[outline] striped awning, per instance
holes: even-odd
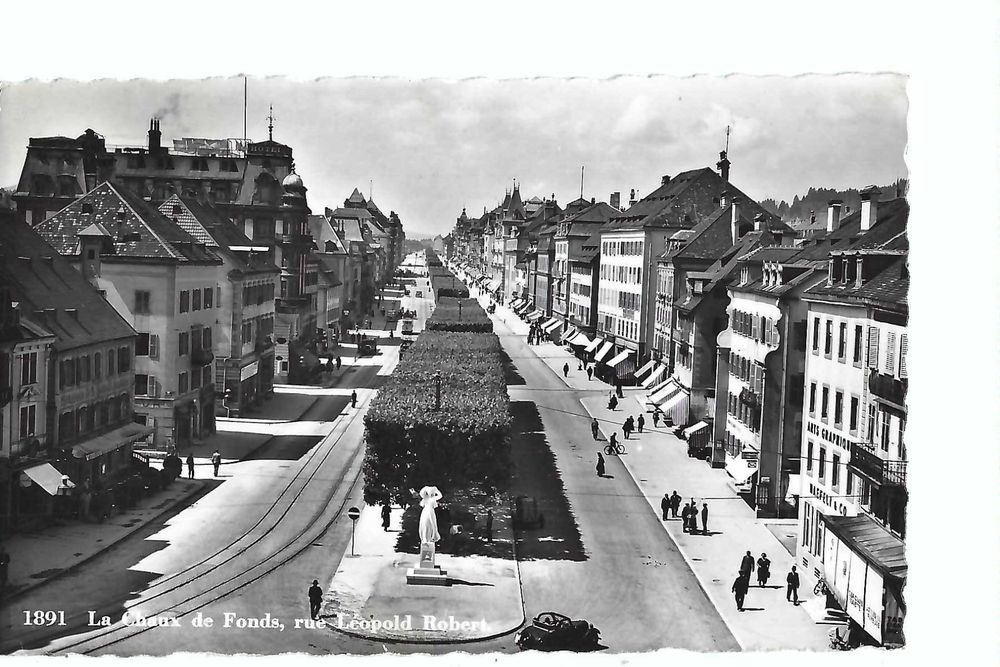
[[[519,306],[523,304],[523,299],[519,298],[515,298],[510,304],[510,308],[516,310]]]
[[[561,341],[564,343],[568,343],[571,339],[575,337],[578,331],[576,327],[571,325],[566,331],[561,334]]]
[[[536,322],[540,320],[544,317],[544,313],[540,310],[536,309],[528,315],[528,319],[533,322]]]
[[[551,318],[543,324],[542,328],[545,333],[550,333],[562,323],[556,318]]]
[[[605,340],[603,345],[595,356],[595,361],[602,361],[614,347],[613,343],[606,341]]]
[[[678,388],[676,381],[672,378],[668,378],[667,380],[654,386],[649,391],[648,403],[655,405],[660,401]]]
[[[645,379],[640,382],[640,385],[645,389],[658,382],[668,368],[662,364],[658,364],[653,370]]]
[[[594,351],[599,346],[604,342],[600,337],[596,337],[592,341],[591,340],[585,349],[585,351],[589,353]]]
[[[71,454],[76,458],[87,460],[92,460],[104,454],[126,446],[144,438],[153,433],[154,429],[152,427],[135,423],[125,425],[107,433],[90,439],[74,446]]]
[[[592,343],[591,339],[587,335],[583,333],[577,333],[573,338],[567,340],[572,345],[586,348],[588,346]]]
[[[514,309],[517,314],[522,315],[531,308],[531,304],[525,301],[518,306]]]
[[[668,411],[683,400],[688,396],[688,392],[673,379],[666,386],[651,397],[649,402],[662,411]]]
[[[653,369],[656,364],[656,360],[650,360],[636,371],[635,375],[637,378],[648,372]]]
[[[708,423],[704,421],[700,421],[695,424],[683,430],[684,437],[689,438],[692,434],[701,430],[708,427]]]
[[[631,350],[624,350],[609,361],[607,363],[608,366],[614,367],[625,361],[631,355],[635,352]]]

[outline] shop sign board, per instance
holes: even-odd
[[[259,362],[255,361],[240,369],[240,378],[241,382],[253,377],[257,374]]]

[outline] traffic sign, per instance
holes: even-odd
[[[360,510],[356,507],[351,507],[348,511],[348,515],[351,520],[355,521],[359,518],[360,514]]]

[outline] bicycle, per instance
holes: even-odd
[[[830,592],[824,581],[821,579],[815,584],[813,591],[814,595],[818,596],[822,595],[826,595]]]
[[[604,453],[610,455],[620,455],[625,454],[625,446],[621,443],[617,443],[613,445],[609,443],[604,449]]]

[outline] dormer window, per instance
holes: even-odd
[[[740,284],[744,285],[749,282],[749,268],[744,266],[741,270]]]
[[[116,220],[119,221],[124,221],[126,218],[126,213],[124,209],[123,208],[119,208],[119,209],[116,213]]]
[[[173,215],[180,215],[182,212],[182,208],[179,204],[174,204],[172,208],[172,211]]]
[[[93,213],[93,205],[89,202],[84,202],[81,207],[81,212],[84,214],[89,214]]]

